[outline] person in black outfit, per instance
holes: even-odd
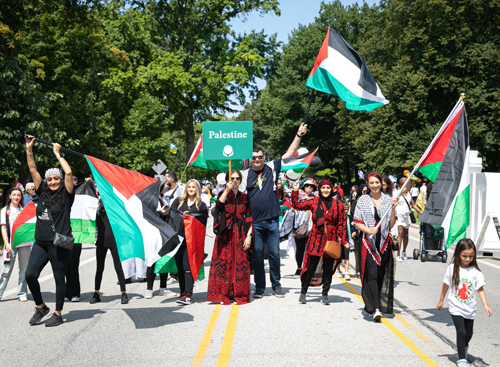
[[[75,243],[71,252],[70,261],[67,268],[66,275],[66,281],[67,287],[65,301],[80,302],[81,289],[79,275],[79,268],[80,258],[82,250],[82,243]],[[76,189],[78,181],[77,177],[73,175],[73,181],[75,189]]]
[[[96,218],[97,235],[96,246],[96,257],[97,265],[95,279],[95,291],[90,301],[91,305],[101,301],[99,292],[102,280],[102,277],[105,265],[105,260],[108,249],[112,256],[114,266],[118,279],[122,295],[121,296],[121,304],[128,304],[128,297],[126,293],[126,288],[124,275],[119,256],[116,242],[108,216],[101,200],[99,200],[99,206]]]
[[[53,143],[53,151],[64,171],[64,178],[61,170],[57,168],[52,168],[46,171],[44,182],[37,169],[32,150],[35,141],[33,136],[27,135],[26,139],[27,159],[29,168],[37,193],[40,198],[36,210],[35,241],[31,252],[26,274],[26,280],[36,305],[35,313],[29,322],[32,326],[38,324],[50,311],[43,301],[38,278],[41,272],[49,261],[53,271],[56,287],[56,311],[44,326],[57,326],[64,322],[61,313],[63,308],[66,289],[65,273],[70,259],[71,251],[54,245],[55,232],[67,236],[72,236],[70,221],[71,207],[75,198],[74,187],[71,168],[65,159],[61,157],[60,152],[61,146],[57,143]]]

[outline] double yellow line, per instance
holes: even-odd
[[[216,366],[219,367],[228,366],[235,334],[237,321],[239,312],[239,305],[233,303],[230,313],[225,333]],[[206,328],[198,349],[195,355],[192,365],[193,367],[197,367],[201,366],[204,358],[208,350],[220,313],[222,309],[222,305],[219,304],[215,306]]]

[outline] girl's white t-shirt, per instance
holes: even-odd
[[[410,190],[411,196],[414,197],[418,196],[419,192],[419,189],[416,187],[412,187]]]
[[[10,208],[9,222],[10,224],[10,232],[12,235],[12,230],[13,224],[20,212],[19,208],[16,208],[12,206]],[[6,211],[7,207],[5,207],[1,209],[0,214],[0,225],[6,225]],[[17,247],[19,247],[28,246],[32,244],[28,242],[28,243],[19,244]],[[10,243],[10,238],[9,241]]]
[[[460,268],[459,275],[459,280],[458,287],[452,286],[452,281],[454,265],[452,264],[447,268],[443,282],[449,286],[450,288],[448,296],[449,311],[452,315],[461,316],[467,319],[474,319],[476,315],[477,303],[477,290],[485,285],[484,277],[483,273],[474,267],[464,268]]]

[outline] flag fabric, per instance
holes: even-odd
[[[469,191],[470,187],[469,162],[470,149],[469,144],[469,136],[467,116],[464,104],[460,101],[456,106],[421,159],[419,165],[419,171],[435,183],[433,187],[420,222],[443,226],[446,239],[446,248],[455,243],[466,236],[466,230],[469,224]]]
[[[151,266],[161,257],[157,254],[166,244],[177,245],[179,241],[177,234],[166,222],[156,215],[159,198],[160,181],[89,156],[85,156],[96,182],[104,206],[107,212],[116,241],[120,258],[126,278],[132,277],[135,266],[128,266],[126,262],[135,262],[135,257],[144,260],[146,266]]]
[[[317,151],[317,149],[316,148],[313,152],[307,153],[302,154],[295,157],[286,158],[282,158],[281,171],[286,171],[290,169],[301,169],[309,168],[310,165],[313,158]]]
[[[196,146],[187,164],[187,167],[194,166],[210,170],[217,170],[223,172],[227,172],[229,168],[229,160],[203,160],[203,135],[200,135]],[[231,160],[232,166],[231,164],[232,169],[242,170],[242,160]]]
[[[96,225],[95,221],[98,207],[98,199],[93,181],[87,181],[78,185],[75,190],[75,199],[71,209],[70,219],[71,223],[72,233],[76,243],[91,244],[95,244]]]
[[[170,152],[173,154],[177,154],[178,149],[176,148],[174,144],[171,143],[170,146]]]
[[[352,110],[358,110],[371,111],[376,108],[389,103],[382,94],[380,89],[363,59],[330,25],[327,34],[306,83],[306,86],[319,91],[337,96],[346,103],[346,108]]]
[[[171,209],[169,215],[168,223],[178,232],[184,234],[187,248],[190,268],[194,280],[199,280],[204,279],[204,268],[203,264],[204,258],[204,248],[206,229],[206,225],[208,218],[208,213],[195,212],[183,213],[175,209]],[[175,253],[164,254],[156,263],[155,268],[155,273],[175,273],[178,271],[173,256]]]
[[[32,200],[23,208],[16,218],[12,226],[12,229],[10,241],[12,248],[24,243],[30,242],[34,242],[34,238],[36,222],[36,203]]]

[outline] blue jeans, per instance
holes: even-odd
[[[15,247],[12,253],[11,262],[6,264],[1,263],[0,270],[0,299],[2,299],[3,295],[13,271],[16,258],[19,258],[19,266],[18,289],[17,294],[18,298],[26,297],[27,293],[27,283],[25,277],[25,275],[30,256],[31,246],[25,246],[21,247]]]
[[[272,286],[273,289],[280,286],[280,267],[279,244],[279,218],[277,217],[267,220],[259,221],[253,223],[255,236],[255,248],[252,255],[253,259],[254,275],[254,280],[256,285],[256,289],[265,290],[266,286],[266,282],[264,264],[264,244],[266,244],[269,258],[270,277]]]

